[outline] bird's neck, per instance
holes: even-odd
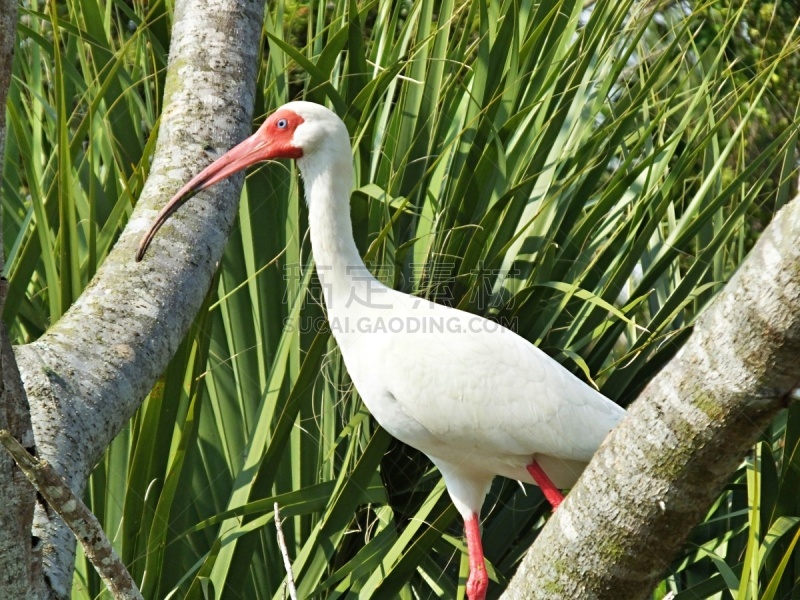
[[[349,203],[353,177],[349,147],[342,154],[319,163],[302,165],[309,212],[310,238],[317,271],[329,315],[344,315],[369,296],[370,289],[379,284],[366,268],[357,248],[353,237]]]

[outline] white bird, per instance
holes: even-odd
[[[159,227],[191,195],[255,163],[278,158],[295,158],[305,183],[311,243],[331,328],[353,383],[373,416],[393,436],[427,454],[443,475],[450,497],[464,519],[470,567],[466,589],[469,600],[485,599],[488,582],[480,535],[479,518],[481,506],[495,474],[538,485],[555,509],[564,497],[559,490],[571,488],[605,437],[625,413],[623,409],[568,372],[564,367],[515,333],[481,317],[392,290],[375,279],[366,268],[355,246],[348,206],[353,183],[352,151],[346,125],[329,109],[309,102],[290,102],[274,112],[256,132],[194,177],[165,205],[140,244],[136,259],[140,261]]]

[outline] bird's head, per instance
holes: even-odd
[[[345,125],[337,115],[323,106],[308,102],[298,101],[285,104],[270,115],[260,128],[251,136],[230,150],[203,170],[179,190],[162,209],[140,242],[136,255],[136,262],[141,260],[158,230],[179,207],[195,194],[236,173],[256,163],[268,160],[286,158],[297,159],[302,171],[310,171],[318,160],[340,159],[342,143],[349,147],[349,138]]]

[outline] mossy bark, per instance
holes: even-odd
[[[800,199],[796,199],[777,214],[736,274],[697,322],[693,334],[673,360],[651,381],[620,424],[609,436],[577,484],[543,530],[521,564],[503,598],[592,599],[647,598],[694,526],[701,520],[764,427],[783,409],[800,381],[800,207]]]
[[[136,245],[160,208],[184,182],[214,158],[250,134],[264,2],[247,0],[185,0],[176,2],[165,98],[157,147],[150,175],[131,219],[114,248],[78,301],[37,342],[15,349],[30,404],[38,455],[52,465],[78,495],[82,495],[90,470],[145,397],[188,330],[208,290],[237,210],[237,200],[243,180],[241,176],[213,188],[202,200],[184,207],[169,223],[142,263],[133,262]],[[44,578],[51,598],[69,598],[72,585],[75,539],[54,513],[38,506],[32,532],[43,541]]]
[[[0,598],[25,598],[35,594],[34,583],[40,573],[37,567],[41,558],[36,552],[41,546],[30,536],[35,500],[35,492],[7,453],[0,451]],[[28,448],[34,447],[29,408],[9,338],[4,325],[0,323],[0,429],[6,429]],[[5,106],[11,80],[17,18],[17,3],[12,0],[0,0],[0,157],[4,156],[6,133],[6,117]],[[0,283],[0,314],[6,298],[7,286],[3,279]],[[0,273],[4,270],[4,256],[0,250]],[[3,248],[2,227],[0,227],[0,248]]]

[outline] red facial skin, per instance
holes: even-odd
[[[267,160],[283,158],[297,159],[303,157],[303,151],[292,143],[296,128],[305,121],[301,116],[289,109],[280,109],[271,115],[255,133],[208,166],[181,188],[160,211],[153,223],[140,242],[136,255],[136,262],[141,261],[154,236],[167,219],[184,203],[195,194],[255,163]]]

